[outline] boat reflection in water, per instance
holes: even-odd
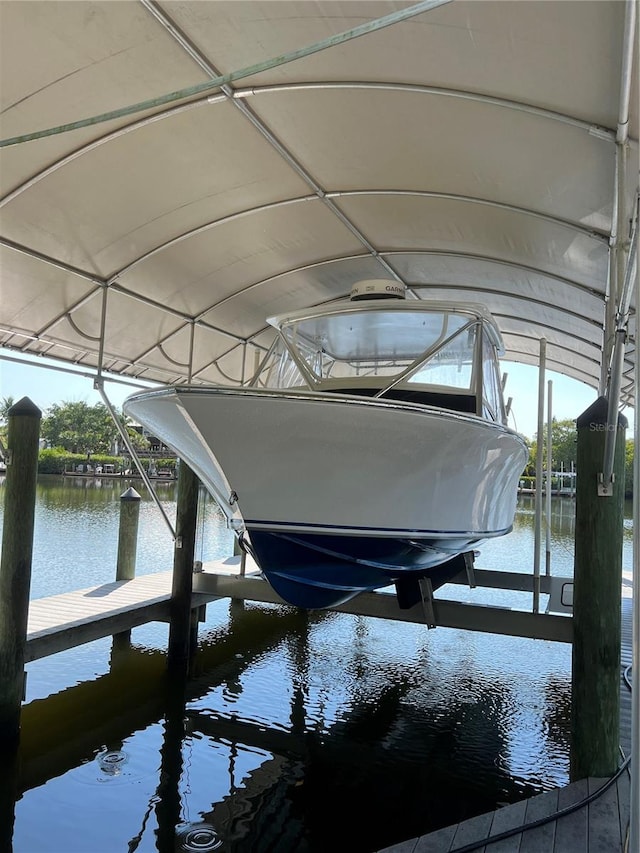
[[[278,334],[255,377],[247,385],[171,387],[133,395],[124,403],[124,411],[160,438],[191,466],[219,503],[243,546],[251,552],[270,584],[285,601],[306,608],[327,608],[347,601],[361,592],[395,584],[400,606],[411,607],[421,596],[419,581],[427,576],[435,589],[465,567],[465,559],[481,542],[510,532],[516,508],[518,480],[528,455],[524,438],[507,427],[498,358],[503,344],[493,319],[482,306],[407,299],[404,286],[388,280],[356,284],[349,300],[269,319]]]

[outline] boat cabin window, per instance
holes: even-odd
[[[468,389],[470,382],[470,364],[472,360],[473,342],[468,346],[456,338],[456,333],[467,326],[471,318],[465,315],[422,311],[411,312],[388,310],[344,313],[313,318],[283,325],[282,332],[290,350],[300,356],[315,381],[368,377],[393,378],[410,369],[413,364],[422,361],[430,352],[429,367],[425,365],[424,378],[413,381],[450,385]],[[445,381],[445,372],[450,377]]]

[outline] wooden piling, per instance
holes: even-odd
[[[179,469],[176,515],[176,535],[174,555],[170,626],[168,648],[168,664],[170,669],[182,668],[192,655],[194,642],[191,606],[199,488],[198,478],[182,460]]]
[[[132,580],[135,576],[136,555],[140,505],[140,494],[131,486],[121,495],[120,500],[119,532],[116,575],[116,580]]]
[[[599,492],[599,478],[602,474],[607,426],[607,400],[601,397],[577,419],[577,468],[573,618],[574,634],[572,661],[572,718],[571,777],[573,781],[589,777],[605,777],[613,774],[619,765],[619,731],[622,551],[623,539],[625,439],[626,417],[619,415],[617,427],[612,495],[602,496]]]
[[[41,412],[29,398],[24,397],[8,410],[7,462],[5,490],[5,507],[0,568],[0,741],[17,743],[20,730],[20,713],[24,689],[24,666],[31,573],[40,424]]]

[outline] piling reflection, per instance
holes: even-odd
[[[130,733],[162,718],[167,694],[171,696],[171,682],[167,683],[166,656],[162,651],[140,648],[127,642],[125,635],[118,635],[113,641],[110,673],[22,707],[19,790],[24,791],[44,783],[47,779],[60,775],[85,760],[88,753],[97,754],[107,744],[122,743]],[[209,688],[208,680],[236,677],[259,656],[279,643],[283,633],[297,628],[300,618],[296,612],[250,609],[230,620],[226,629],[209,636],[201,642],[192,666],[189,699],[204,695]]]
[[[12,841],[15,818],[15,804],[18,797],[18,774],[19,770],[18,751],[18,743],[11,745],[4,744],[0,758],[0,850],[12,853],[13,847]]]
[[[188,669],[186,661],[181,672],[174,664],[165,682],[164,736],[160,754],[161,761],[159,783],[155,800],[155,811],[157,819],[157,833],[158,851],[168,851],[176,849],[176,829],[181,823],[180,781],[183,768],[182,757],[183,743],[185,736],[185,715]]]

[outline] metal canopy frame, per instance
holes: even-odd
[[[635,358],[635,298],[622,310],[623,282],[629,279],[630,222],[637,199],[637,1],[582,3],[530,3],[520,11],[510,3],[508,30],[498,23],[496,4],[437,0],[412,5],[369,1],[339,7],[329,1],[313,12],[298,3],[251,2],[182,4],[127,0],[121,13],[103,2],[81,4],[116,28],[128,21],[149,39],[171,53],[172,74],[158,74],[162,80],[207,77],[169,95],[156,93],[133,106],[125,84],[97,74],[120,107],[83,121],[55,126],[55,155],[50,155],[48,129],[32,131],[22,113],[36,114],[41,88],[28,85],[29,74],[45,84],[53,115],[82,114],[92,76],[79,65],[71,69],[77,103],[55,110],[64,88],[55,71],[60,57],[3,51],[20,83],[4,98],[2,227],[3,269],[12,268],[0,280],[7,308],[0,308],[0,352],[47,355],[95,370],[98,376],[115,374],[165,383],[243,381],[248,348],[263,352],[271,341],[264,317],[288,293],[299,306],[341,299],[357,277],[387,276],[404,281],[418,299],[452,288],[474,300],[478,293],[501,323],[509,360],[536,363],[537,341],[548,339],[547,367],[592,385],[598,392],[618,391],[621,405],[632,405]],[[173,227],[148,245],[131,237],[129,250],[106,270],[99,253],[79,264],[74,227],[47,240],[48,213],[33,217],[40,201],[81,171],[95,173],[102,152],[130,141],[119,160],[124,170],[134,168],[151,144],[164,152],[174,138],[169,126],[187,116],[206,115],[213,128],[229,119],[229,108],[238,116],[230,142],[248,133],[271,150],[292,189],[252,196],[245,186],[243,203],[208,217],[206,208],[188,228]],[[550,141],[575,154],[584,181],[594,166],[601,170],[599,208],[587,210],[583,198],[571,214],[570,187],[560,208],[533,203],[532,180],[519,192],[489,193],[506,175],[464,186],[430,186],[409,170],[380,171],[374,157],[361,185],[323,179],[331,136],[328,132],[317,163],[270,105],[283,102],[295,127],[295,106],[311,105],[317,96],[340,99],[327,111],[330,119],[362,99],[368,109],[404,110],[405,123],[397,135],[398,152],[406,148],[408,131],[430,133],[419,117],[447,103],[454,125],[464,123],[465,110],[473,110],[473,128],[511,123],[492,138],[496,159],[519,144],[522,163],[554,126]],[[185,247],[237,238],[251,220],[261,220],[275,233],[311,207],[319,238],[302,259],[283,251],[277,270],[267,263],[240,282],[202,288],[197,308],[180,294],[193,289],[196,272],[184,266]],[[536,81],[546,57],[569,35],[577,64],[588,62],[585,52],[598,44],[600,100],[584,95],[590,80],[561,79],[559,88],[578,97],[555,103],[551,89]],[[517,82],[510,86],[485,49],[470,61],[445,28],[466,25],[471,39],[490,39],[494,49],[506,35],[525,44],[526,58],[511,58]],[[2,8],[7,44],[17,31],[37,34],[58,3],[17,3]],[[52,290],[67,291],[54,308],[26,322],[27,306],[39,297],[37,282],[21,305],[16,284],[37,277],[44,266],[52,274]],[[430,224],[421,242],[412,233],[404,245],[389,245],[373,234],[399,219],[401,223],[445,222],[446,246]],[[79,10],[64,17],[65,36],[77,35],[108,63],[118,62],[99,32],[86,33]],[[138,341],[130,329],[126,340],[109,324],[132,305],[140,325],[151,315],[158,331]],[[530,258],[515,257],[484,240],[480,223],[488,217],[492,232],[509,224],[505,241],[529,243]],[[465,59],[466,88],[449,61],[419,63],[414,54],[423,34],[425,47]],[[279,51],[278,23],[285,7],[292,23],[302,16],[299,39]],[[153,279],[159,264],[172,268],[172,298],[154,294]],[[475,87],[473,72],[481,62],[495,64],[494,89]],[[534,10],[543,44],[538,58],[527,43],[525,28]],[[441,158],[454,137],[446,124],[428,147]],[[128,47],[133,67],[148,75],[148,59],[137,43]],[[386,63],[407,41],[409,74]],[[216,62],[216,50],[230,29],[237,37]],[[484,269],[491,287],[469,275],[470,268]],[[598,149],[583,150],[575,135],[597,142]],[[459,147],[473,157],[474,139],[464,138]],[[210,36],[218,25],[221,39],[201,37],[197,24]],[[103,335],[94,320],[107,311]],[[77,292],[68,277],[87,283]],[[562,250],[550,264],[550,245]],[[600,41],[594,25],[607,24]],[[126,186],[120,188],[124,207],[128,203]],[[358,79],[356,59],[366,66]],[[100,182],[96,182],[96,204],[100,206]],[[222,149],[222,170],[230,167]]]
[[[457,297],[484,303],[500,324],[507,360],[537,365],[542,344],[546,368],[582,381],[610,399],[610,424],[637,395],[638,207],[638,0],[427,0],[413,5],[403,0],[183,0],[83,0],[5,0],[0,6],[0,360],[40,355],[94,376],[101,392],[105,378],[135,383],[198,384],[246,381],[274,337],[265,317],[343,299],[357,280],[386,277],[402,281],[414,299]],[[632,794],[637,826],[638,743],[634,744]],[[635,588],[640,574],[636,529],[634,543]],[[633,701],[636,732],[640,713],[636,688]],[[609,445],[603,467],[605,481],[612,452]],[[507,388],[517,413],[517,389]]]

